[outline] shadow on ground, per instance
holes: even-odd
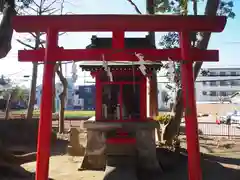
[[[123,180],[121,179],[128,180],[177,180],[175,179],[183,180],[188,180],[188,166],[187,161],[188,161],[187,157],[186,152],[182,153],[177,153],[170,151],[166,149],[159,148],[157,151],[157,156],[163,171],[163,173],[160,172],[148,171],[145,169],[136,169],[133,162],[131,166],[127,157],[126,160],[125,166],[119,164],[114,166],[110,165],[106,168],[105,172],[105,176],[104,180]],[[227,180],[225,179],[234,180],[240,180],[240,171],[238,166],[240,165],[240,159],[221,157],[209,155],[201,154],[201,164],[202,170],[203,180]],[[126,159],[123,156],[122,159]],[[222,164],[220,163],[224,163],[224,167]]]
[[[0,121],[0,140],[1,148],[5,150],[5,152],[19,156],[26,155],[30,153],[36,152],[37,142],[38,125],[38,121],[33,121],[14,119],[15,120],[4,121]],[[19,163],[13,163],[10,157],[6,157],[2,154],[0,154],[0,179],[2,180],[6,179],[7,180],[23,179],[35,180],[35,174],[27,171],[21,167]],[[51,151],[51,155],[61,155],[65,154],[68,141],[66,140],[61,140],[56,138],[56,134],[52,132]],[[36,155],[33,155],[31,160],[28,162],[32,162],[36,160]]]
[[[35,180],[35,173],[30,172],[26,170],[18,164],[10,163],[12,162],[6,163],[0,159],[0,179],[3,180],[21,180],[19,179],[28,180]],[[68,142],[64,140],[58,140],[52,145],[51,152],[51,156],[60,155],[61,155],[65,154],[66,148]],[[36,151],[36,147],[23,146],[23,147],[12,150],[13,154],[17,155],[21,155],[31,153]],[[35,158],[30,161],[34,161],[37,159]],[[54,179],[49,178],[49,180],[53,180]],[[13,149],[16,148],[15,146]],[[10,147],[9,147],[10,149],[12,148]]]
[[[15,119],[7,121],[4,120],[0,120],[0,143],[5,147],[16,154],[22,154],[27,153],[36,152],[37,143],[38,131],[38,120],[28,120]],[[67,144],[68,142],[67,140],[63,140],[57,139],[56,134],[57,133],[52,132],[52,139],[51,143],[52,155],[61,155],[65,153]]]
[[[234,180],[239,180],[240,178],[240,167],[236,167],[240,165],[240,159],[222,157],[210,155],[202,154],[201,157],[201,164],[203,175],[203,180],[227,180],[225,179]],[[169,151],[165,149],[157,149],[157,155],[164,172],[161,176],[161,180],[173,180],[177,179],[184,180],[188,180],[188,173],[187,156],[183,154],[184,153],[179,154]],[[221,164],[222,163],[227,164],[224,166]]]

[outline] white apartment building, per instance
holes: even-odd
[[[223,98],[227,99],[232,95],[237,92],[240,92],[240,67],[217,67],[215,68],[207,68],[205,69],[209,72],[207,76],[202,76],[200,73],[195,84],[196,94],[196,100],[199,102],[210,102],[208,101],[214,102],[218,102]]]

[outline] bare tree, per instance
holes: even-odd
[[[40,16],[43,15],[47,15],[62,14],[63,10],[63,8],[64,0],[52,0],[54,1],[40,0],[39,1],[35,0],[37,1],[32,1],[32,2],[28,7],[23,9],[24,8],[19,7],[18,9],[18,13],[22,15],[36,15]],[[45,46],[45,37],[44,37],[46,34],[42,32],[38,32],[34,33],[30,33],[27,37],[17,39],[18,42],[26,47],[26,49],[36,49],[41,48]],[[29,102],[28,101],[27,119],[31,119],[33,115],[34,107],[36,96],[36,86],[37,82],[38,66],[38,62],[33,62],[31,88]],[[54,77],[53,84],[54,88],[53,97],[52,102],[53,100],[53,112],[55,112],[55,79]],[[56,67],[60,67],[59,65]]]

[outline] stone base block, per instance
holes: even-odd
[[[135,156],[136,154],[136,144],[112,144],[106,143],[106,155],[110,155],[110,156],[112,155],[117,156],[115,155],[121,156],[125,156],[123,155],[130,156]]]
[[[161,168],[158,161],[156,151],[155,137],[155,133],[154,129],[152,130],[141,130],[136,132],[137,148],[138,158],[138,162],[139,168],[152,170],[161,171]]]
[[[83,162],[82,163],[80,166],[79,170],[83,169],[94,170],[104,170],[106,165],[105,148],[106,148],[105,141],[105,137],[103,133],[98,131],[92,131],[88,130],[87,133],[87,144]]]
[[[104,170],[106,166],[106,159],[105,155],[85,155],[82,163],[78,169],[79,170]]]
[[[67,148],[67,154],[71,156],[84,156],[85,152],[85,148],[79,145],[78,147],[74,146],[72,146],[68,145]]]

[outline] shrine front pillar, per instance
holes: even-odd
[[[95,105],[96,103],[95,108],[95,116],[96,120],[101,120],[102,118],[102,86],[100,78],[99,73],[97,73],[95,74],[96,84],[96,99],[95,103],[96,101]]]
[[[150,111],[149,109],[150,113],[150,117],[158,116],[158,93],[157,80],[157,76],[155,71],[153,71],[150,78],[149,79],[149,99],[150,106],[149,104]]]

